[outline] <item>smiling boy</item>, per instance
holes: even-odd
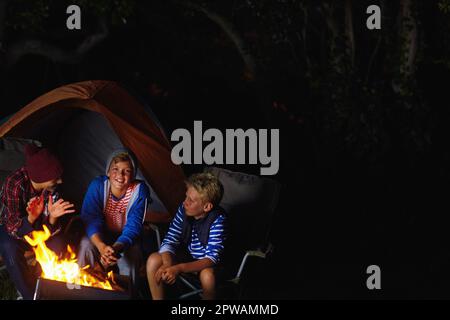
[[[130,276],[132,284],[135,289],[138,278],[138,271],[142,261],[142,252],[139,239],[147,205],[150,198],[148,186],[143,182],[136,179],[137,169],[137,162],[133,154],[128,149],[119,149],[112,154],[107,162],[106,175],[99,176],[93,180],[89,186],[84,199],[81,211],[81,218],[85,225],[87,236],[81,240],[78,257],[78,263],[82,267],[88,264],[93,268],[98,261],[106,269],[117,265],[121,274]]]

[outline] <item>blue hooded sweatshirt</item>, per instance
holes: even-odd
[[[81,218],[85,226],[88,238],[97,233],[101,233],[106,229],[105,217],[103,212],[108,198],[110,187],[109,179],[105,174],[97,177],[91,182],[85,195],[81,210]],[[132,245],[141,232],[147,206],[151,200],[148,186],[142,181],[137,180],[138,184],[134,190],[126,210],[126,222],[124,227],[116,242],[122,243],[126,248]],[[131,156],[134,175],[133,179],[135,178],[137,169],[137,162],[131,152],[125,149],[118,149],[108,159],[106,171],[107,173],[111,161],[114,156],[120,153],[126,152]]]

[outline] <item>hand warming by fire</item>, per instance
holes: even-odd
[[[26,208],[27,214],[28,212],[30,222],[34,222],[40,215],[43,212],[44,208],[44,193],[42,192],[40,196],[32,198],[28,203]]]
[[[108,279],[102,281],[92,275],[85,270],[91,266],[87,265],[81,269],[77,263],[76,255],[68,245],[67,248],[67,257],[63,259],[58,257],[54,252],[47,247],[45,243],[51,235],[49,229],[44,225],[44,231],[34,231],[31,233],[31,237],[25,235],[25,240],[32,246],[36,256],[36,258],[42,269],[42,278],[64,282],[72,284],[95,287],[108,290],[114,290],[109,280],[114,284],[114,280],[112,270],[108,274]]]
[[[60,199],[53,203],[53,198],[51,194],[48,194],[48,204],[49,220],[53,225],[56,221],[56,219],[66,214],[75,212],[73,204],[67,201]],[[44,200],[44,192],[42,192],[40,196],[32,197],[27,204],[26,211],[28,215],[28,219],[30,223],[34,223],[39,217],[43,213],[45,205]]]

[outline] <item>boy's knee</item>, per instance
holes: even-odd
[[[17,257],[23,256],[25,249],[21,248],[18,241],[6,241],[4,242],[0,242],[0,253],[4,256],[5,260],[8,256]],[[32,251],[32,249],[31,245],[28,250]]]
[[[202,286],[210,286],[215,284],[215,276],[214,269],[212,268],[204,268],[200,273],[199,277],[202,284]]]
[[[90,266],[94,266],[98,257],[98,251],[88,237],[85,237],[80,241],[78,249],[78,258],[77,262],[81,268],[89,264]]]
[[[162,258],[160,253],[156,252],[154,252],[148,257],[146,267],[148,272],[149,271],[153,271],[160,267],[162,264]]]

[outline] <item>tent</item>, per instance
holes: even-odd
[[[107,81],[86,81],[59,87],[39,97],[10,117],[0,127],[0,138],[6,139],[10,137],[32,139],[40,142],[56,151],[64,166],[63,184],[62,191],[66,199],[76,204],[79,210],[85,192],[90,181],[96,176],[104,173],[108,156],[114,149],[125,146],[134,152],[139,163],[138,178],[146,181],[151,190],[152,201],[145,220],[153,222],[167,222],[175,213],[177,207],[184,197],[184,175],[182,169],[172,163],[170,155],[171,146],[161,126],[149,107],[138,100],[115,82]]]

